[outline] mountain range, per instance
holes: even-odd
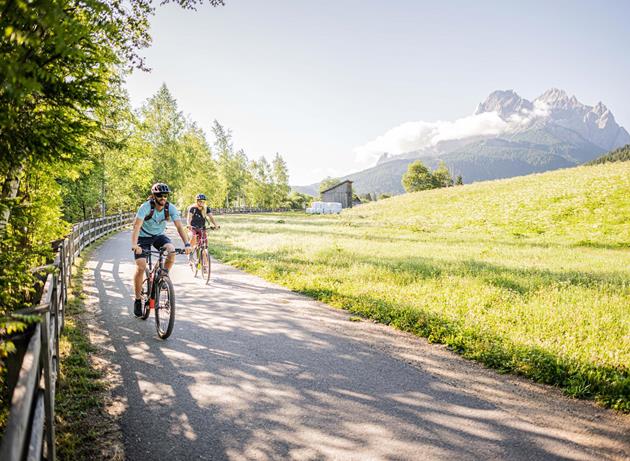
[[[611,150],[630,144],[630,134],[616,122],[612,113],[601,101],[594,106],[584,105],[574,96],[569,97],[565,91],[553,87],[532,101],[522,98],[514,90],[494,91],[482,102],[478,104],[473,116],[493,116],[498,124],[498,133],[466,136],[459,138],[443,140],[416,150],[397,155],[382,153],[375,166],[340,179],[352,179],[355,193],[398,194],[404,192],[400,179],[410,163],[420,158],[428,167],[434,168],[443,160],[454,176],[461,175],[465,183],[510,177],[569,167],[588,162]],[[318,184],[293,188],[298,191],[314,194],[318,192]]]

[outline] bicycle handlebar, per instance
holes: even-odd
[[[165,254],[169,253],[174,254],[185,254],[185,249],[183,248],[176,248],[173,252],[169,252],[165,249],[155,250],[143,250],[140,254],[144,255],[153,254],[159,255],[163,253]],[[133,249],[131,251],[135,253]]]
[[[188,225],[187,227],[192,229],[192,228],[196,229],[207,230],[212,230],[212,231],[220,229],[220,226],[212,226],[200,228],[195,227]]]

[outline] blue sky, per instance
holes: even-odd
[[[314,183],[328,175],[338,176],[370,166],[370,160],[357,157],[356,149],[404,122],[451,120],[471,115],[477,104],[495,89],[512,89],[531,100],[550,87],[560,87],[590,106],[602,100],[612,111],[618,122],[630,130],[630,60],[627,29],[630,16],[630,1],[530,1],[518,3],[501,1],[434,1],[310,0],[227,0],[224,8],[201,7],[196,13],[172,6],[160,7],[152,23],[153,45],[144,52],[152,73],[135,72],[126,84],[135,108],[166,82],[182,110],[208,132],[214,118],[232,130],[236,147],[244,148],[250,159],[279,152],[288,162],[292,185]]]

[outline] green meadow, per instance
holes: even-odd
[[[356,207],[337,216],[311,216],[300,213],[218,216],[222,229],[209,235],[212,253],[221,260],[329,304],[424,337],[503,372],[511,372],[563,388],[568,395],[594,399],[611,408],[630,412],[630,161],[562,170],[548,173],[408,194]]]

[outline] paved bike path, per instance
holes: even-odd
[[[334,459],[345,460],[490,459],[532,460],[539,459],[627,459],[630,455],[630,419],[599,408],[589,402],[571,400],[561,395],[557,390],[493,372],[426,341],[371,322],[352,322],[347,314],[215,261],[210,286],[193,276],[181,255],[172,273],[177,302],[177,318],[172,336],[166,341],[157,339],[153,314],[146,322],[135,318],[132,312],[132,277],[134,265],[127,231],[108,239],[91,254],[84,284],[88,300],[97,310],[93,331],[104,331],[104,355],[116,384],[113,392],[123,434],[126,460],[224,460]]]

